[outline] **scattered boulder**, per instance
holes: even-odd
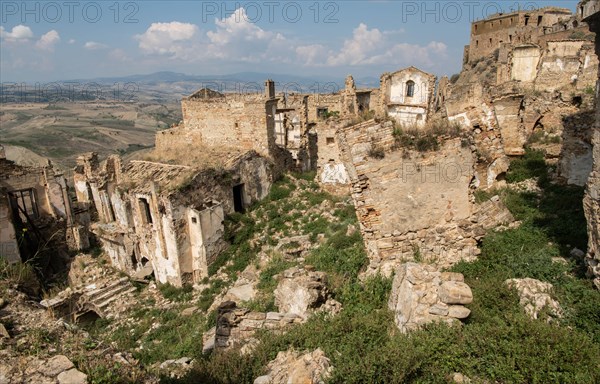
[[[280,276],[280,281],[275,292],[275,302],[281,313],[294,314],[306,319],[315,310],[327,303],[332,310],[339,312],[340,304],[329,298],[329,293],[326,285],[327,281],[327,274],[323,272],[313,271],[312,268],[305,268],[293,267],[283,272]]]
[[[551,316],[558,318],[562,317],[563,311],[558,302],[552,298],[550,294],[553,288],[552,284],[529,278],[523,279],[511,279],[504,281],[509,287],[517,290],[520,298],[520,303],[524,308],[526,313],[533,319],[538,319],[540,312],[546,307]]]
[[[388,305],[391,310],[395,312],[395,321],[399,329],[404,332],[416,329],[425,324],[436,321],[451,323],[455,322],[459,319],[467,318],[470,314],[470,310],[462,305],[469,304],[474,300],[470,286],[464,283],[464,276],[458,273],[440,272],[435,266],[413,263],[407,263],[399,266],[396,272]]]
[[[87,375],[74,368],[70,369],[61,373],[57,377],[59,384],[87,384]]]
[[[320,349],[300,355],[300,353],[293,351],[279,352],[275,360],[271,361],[267,366],[269,373],[254,380],[254,384],[323,384],[326,379],[330,376],[333,369],[329,360],[321,349]]]
[[[10,338],[10,335],[3,324],[1,322],[0,325],[0,339],[5,338]]]
[[[209,331],[203,336],[204,346],[203,351],[208,351],[211,349],[225,349],[234,346],[238,346],[242,347],[253,340],[253,337],[257,330],[266,329],[275,332],[283,332],[286,327],[304,321],[301,317],[293,313],[286,314],[271,312],[267,313],[261,312],[254,312],[244,308],[239,308],[235,302],[229,301],[220,304],[217,313],[217,325],[215,329]]]
[[[40,367],[40,372],[47,376],[54,377],[60,373],[68,370],[74,367],[74,365],[66,356],[62,355],[58,355],[53,357]]]
[[[159,365],[159,370],[164,373],[168,373],[169,377],[174,378],[180,378],[186,374],[191,368],[193,363],[192,359],[188,357],[181,357],[183,358],[166,360]]]

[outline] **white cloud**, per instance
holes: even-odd
[[[264,60],[275,60],[290,61],[290,54],[280,55],[284,50],[293,53],[293,48],[287,44],[284,35],[265,30],[250,22],[243,8],[239,8],[228,17],[223,19],[215,19],[215,28],[202,34],[199,28],[193,24],[177,22],[163,23],[153,23],[144,33],[133,36],[139,43],[139,48],[143,53],[163,55],[187,62],[195,62],[213,60],[226,60],[238,62],[260,62]]]
[[[76,40],[74,39],[69,39],[68,44],[72,44],[76,43]]]
[[[36,48],[43,50],[50,51],[54,51],[54,47],[60,40],[59,34],[56,30],[52,30],[41,36],[39,40],[35,43]]]
[[[11,32],[7,32],[4,27],[0,26],[0,38],[1,38],[9,42],[21,42],[26,41],[34,37],[32,30],[27,26],[22,25],[18,25],[12,28]]]
[[[296,47],[295,51],[296,55],[304,64],[309,66],[318,65],[322,64],[324,58],[326,58],[328,54],[328,49],[324,46],[320,44],[314,44],[312,45],[305,45]]]
[[[295,37],[290,38],[274,31],[264,29],[249,20],[244,8],[239,8],[228,17],[214,20],[214,26],[207,31],[203,31],[195,24],[174,21],[165,23],[159,22],[153,23],[142,33],[134,36],[142,53],[172,59],[186,64],[215,62],[219,65],[238,65],[242,63],[249,63],[269,65],[292,65],[298,67],[317,67],[342,68],[362,66],[373,66],[373,70],[413,65],[431,69],[448,59],[447,45],[435,41],[424,45],[402,42],[402,36],[406,33],[403,29],[391,30],[383,30],[368,27],[365,23],[360,23],[339,48],[322,43],[307,43]],[[121,61],[127,56],[122,52],[113,51],[111,57]],[[160,57],[150,57],[146,60],[158,60]]]
[[[352,39],[346,40],[340,52],[329,57],[326,63],[331,66],[344,65],[355,65],[359,64],[384,45],[384,35],[377,28],[369,30],[366,24],[361,23],[353,32],[353,36]]]
[[[139,41],[139,47],[143,52],[151,54],[168,54],[175,55],[180,54],[183,48],[181,44],[190,41],[197,34],[198,28],[195,24],[176,22],[167,23],[152,23],[148,29],[142,34],[133,36]]]
[[[361,66],[396,67],[413,65],[431,68],[448,59],[447,47],[444,43],[433,41],[425,45],[413,44],[398,41],[399,35],[404,33],[404,30],[390,31],[382,31],[376,28],[370,29],[365,23],[361,23],[353,31],[352,37],[344,41],[342,46],[338,51],[319,44],[309,45],[301,45],[295,48],[296,60],[307,66],[324,67],[346,67]]]
[[[89,41],[84,44],[84,48],[90,50],[96,50],[105,49],[109,47],[105,44],[97,42],[91,41]]]
[[[118,61],[128,62],[133,60],[126,54],[127,53],[123,50],[118,48],[111,51],[110,50],[109,57],[111,58]]]

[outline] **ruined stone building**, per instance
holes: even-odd
[[[96,153],[80,156],[74,178],[78,200],[93,202],[98,212],[98,221],[91,227],[114,266],[130,274],[154,272],[157,281],[180,286],[186,283],[196,283],[208,275],[207,267],[226,246],[223,221],[226,214],[243,211],[253,203],[262,199],[268,194],[272,180],[272,163],[254,151],[236,151],[232,149],[221,153],[211,152],[211,157],[222,160],[222,166],[218,168],[205,164],[195,166],[163,164],[149,161],[133,160],[124,166],[116,155],[99,164]],[[194,149],[204,150],[201,146]]]
[[[433,75],[420,70],[414,67],[410,67],[393,73],[387,73],[381,76],[381,86],[380,90],[382,99],[383,110],[383,114],[395,120],[400,124],[406,126],[413,126],[420,127],[424,126],[428,119],[432,109],[437,78]]]
[[[27,167],[18,165],[6,159],[3,147],[0,147],[0,256],[11,263],[24,262],[37,257],[52,244],[68,244],[69,249],[76,250],[88,248],[89,244],[85,226],[90,220],[84,207],[72,206],[65,177],[49,164],[44,167]],[[62,262],[54,265],[53,271],[61,269]],[[51,266],[59,260],[51,259],[46,261]]]
[[[477,181],[482,188],[492,188],[502,181],[509,164],[508,157],[523,155],[527,146],[546,150],[548,161],[557,165],[558,176],[569,184],[584,185],[591,168],[592,149],[589,125],[592,120],[593,89],[598,72],[598,58],[593,49],[593,34],[579,12],[574,16],[567,10],[555,8],[544,8],[534,11],[521,11],[492,17],[472,24],[471,42],[467,48],[462,72],[453,78],[446,91],[445,102],[441,109],[445,117],[472,133],[481,160],[476,173]],[[537,137],[541,143],[530,142]],[[495,40],[490,45],[489,40],[492,36]]]
[[[87,154],[79,158],[74,178],[78,200],[93,203],[98,215],[98,222],[91,227],[115,266],[131,275],[154,272],[157,281],[178,286],[198,282],[208,275],[208,267],[227,245],[223,237],[225,215],[243,211],[251,205],[267,196],[273,180],[285,171],[310,169],[314,167],[316,144],[309,130],[307,97],[276,98],[274,81],[266,81],[265,94],[224,94],[204,88],[182,100],[183,121],[182,125],[157,133],[156,146],[149,159],[129,161],[126,165],[115,155],[100,164],[96,154]]]
[[[472,63],[488,56],[493,53],[504,45],[539,44],[549,40],[563,40],[574,34],[585,33],[587,28],[580,28],[581,16],[572,14],[569,9],[556,7],[546,7],[535,10],[520,10],[505,14],[501,13],[493,15],[485,19],[472,23],[470,43],[465,49],[464,64]]]

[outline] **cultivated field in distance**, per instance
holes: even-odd
[[[181,111],[179,103],[148,103],[113,101],[34,103],[3,103],[0,112],[0,142],[5,146],[8,158],[21,163],[31,162],[35,157],[31,152],[50,160],[61,169],[68,170],[74,166],[76,157],[82,153],[92,151],[98,152],[102,158],[110,154],[119,154],[124,155],[153,146],[156,132],[170,127],[181,120]]]

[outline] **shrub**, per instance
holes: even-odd
[[[372,144],[368,152],[368,156],[375,159],[381,159],[385,158],[385,152],[383,147],[377,144]]]
[[[192,291],[193,289],[191,285],[186,285],[180,288],[174,286],[170,284],[159,284],[158,287],[160,291],[164,298],[171,301],[178,302],[187,301],[191,299],[192,295]]]

